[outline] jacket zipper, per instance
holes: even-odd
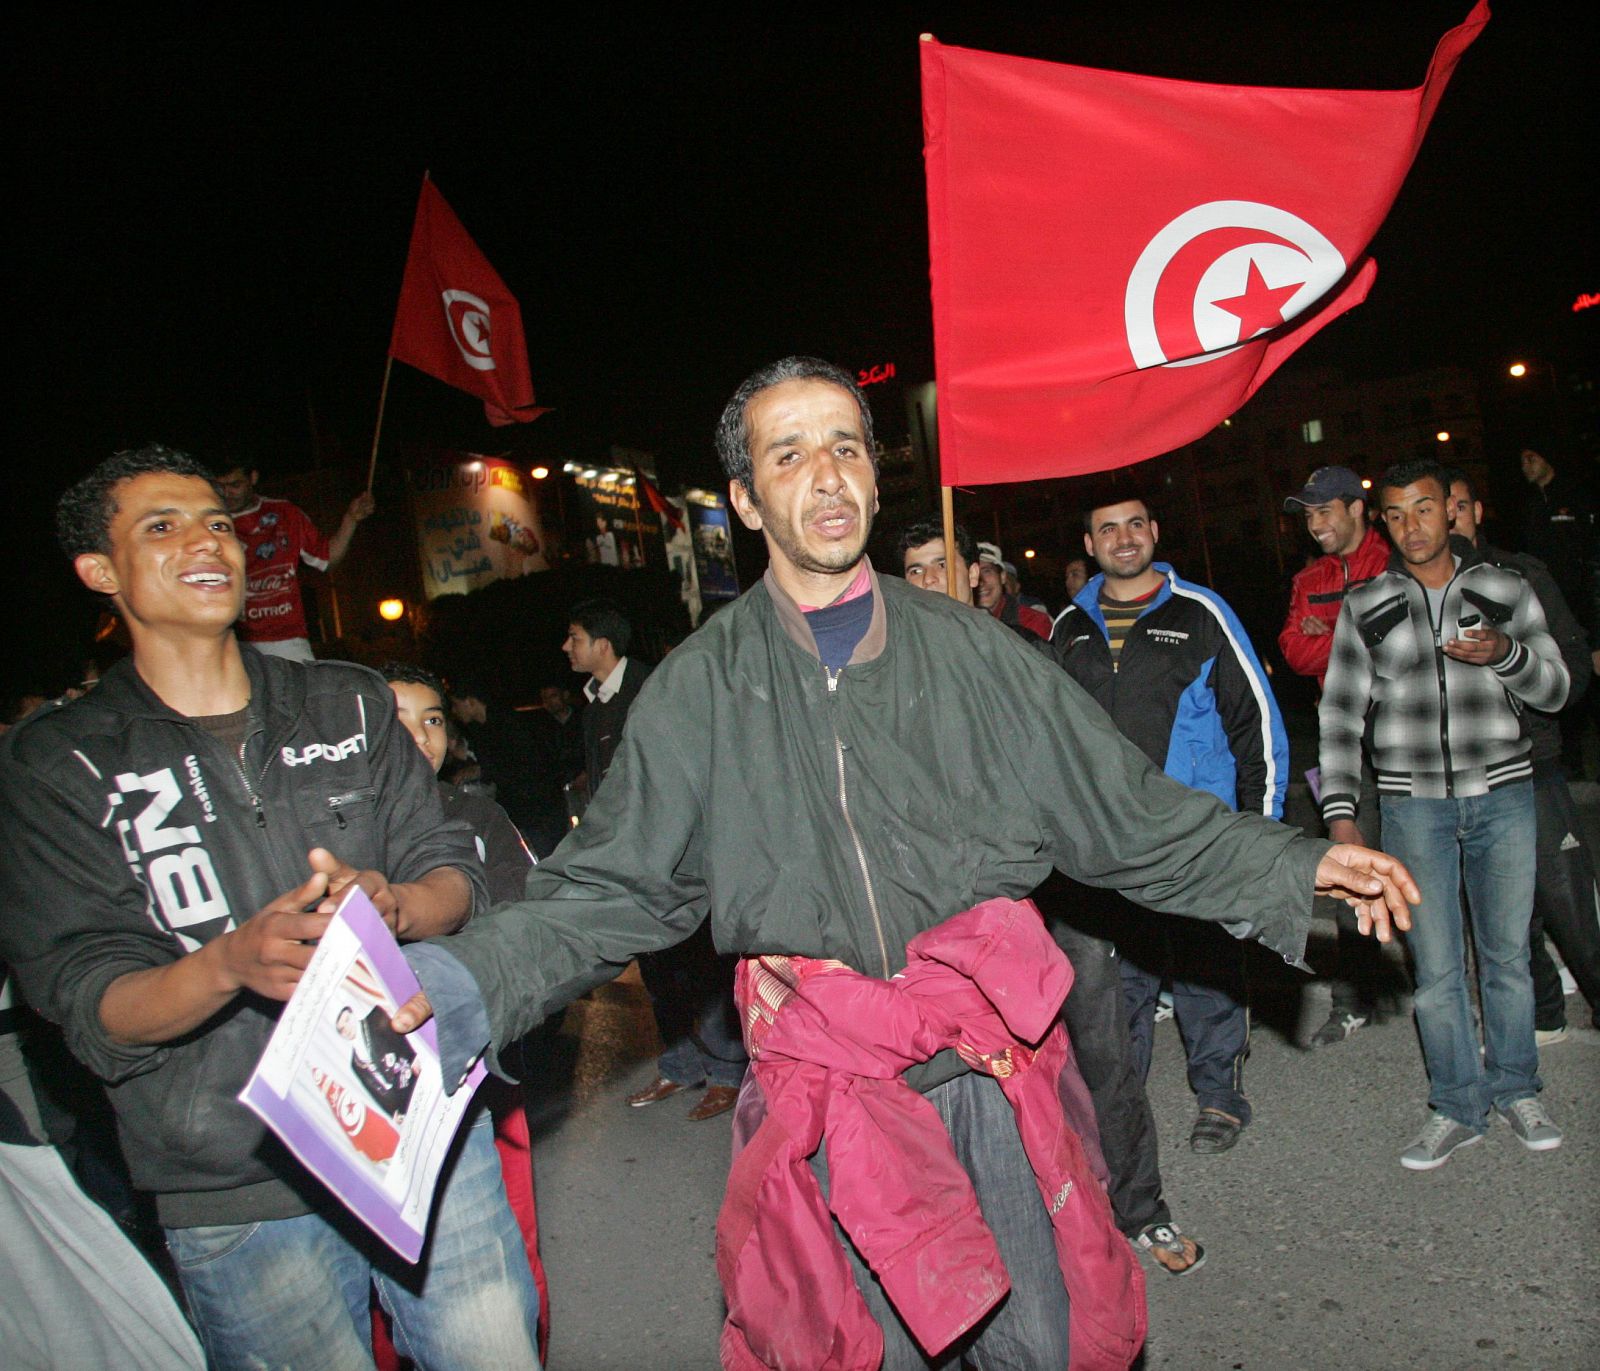
[[[231,758],[236,772],[253,806],[255,822],[258,829],[265,829],[267,825],[263,806],[256,788],[251,782],[245,768],[244,759],[249,737],[241,743],[237,754]],[[270,763],[270,755],[261,769],[258,782],[263,779]]]
[[[830,723],[833,732],[838,783],[838,798],[842,816],[852,841],[864,885],[880,953],[883,978],[887,980],[891,975],[887,953],[885,935],[863,844],[849,810],[846,783],[845,749],[838,732],[834,708],[830,706]],[[837,684],[842,669],[825,669],[829,700],[837,699]]]
[[[1430,628],[1435,644],[1435,662],[1441,714],[1440,719],[1440,740],[1447,798],[1453,798],[1453,772],[1448,732],[1449,727],[1445,658],[1442,646],[1442,628],[1445,600],[1455,578],[1454,574],[1445,588],[1440,600],[1440,625],[1434,626],[1432,619],[1432,613],[1425,587],[1423,589],[1424,607],[1429,619]]]

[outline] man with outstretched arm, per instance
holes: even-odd
[[[781,1190],[796,1202],[780,1219],[827,1218],[807,1181],[875,1202],[855,1168],[859,1139],[819,1126],[826,1145],[809,1164],[786,1124],[882,1096],[886,1130],[909,1130],[957,1167],[973,1248],[999,1257],[956,1261],[940,1283],[941,1313],[972,1296],[970,1275],[989,1281],[985,1314],[927,1354],[952,1359],[974,1349],[987,1367],[1066,1366],[1068,1336],[1096,1336],[1080,1316],[1097,1315],[1108,1365],[1132,1362],[1142,1330],[1141,1281],[1100,1192],[1040,1169],[1023,1127],[1040,1121],[1019,1103],[1038,1041],[991,1036],[979,1052],[964,1031],[932,1030],[939,1006],[896,996],[898,985],[933,979],[936,957],[962,986],[1019,972],[1015,959],[986,965],[981,927],[1025,943],[1036,990],[1013,1009],[1049,1031],[1064,992],[1059,954],[1022,900],[1054,866],[1092,885],[1121,888],[1150,906],[1217,920],[1299,964],[1315,888],[1352,898],[1383,938],[1419,896],[1403,866],[1380,853],[1308,839],[1263,817],[1240,814],[1159,774],[1064,672],[990,616],[875,572],[863,555],[878,498],[870,410],[850,375],[816,358],[786,358],[748,377],[726,405],[716,437],[736,513],[766,540],[770,561],[764,580],[670,654],[641,692],[605,786],[580,827],[529,880],[524,899],[411,954],[427,993],[396,1016],[409,1027],[437,1007],[447,1063],[517,1036],[639,955],[678,942],[708,917],[719,950],[746,956],[740,975],[748,1040],[777,1032],[825,1057],[788,1058],[789,1081],[816,1081],[804,1100],[766,1088],[785,1064],[753,1049],[735,1130],[792,1162]],[[741,1152],[719,1234],[719,1264],[731,1309],[722,1349],[725,1366],[793,1365],[784,1338],[877,1337],[890,1370],[928,1365],[904,1321],[925,1314],[914,1294],[889,1302],[904,1265],[866,1266],[828,1233],[817,1266],[848,1263],[855,1282],[837,1304],[792,1309],[741,1255],[772,1214],[739,1185],[756,1162]],[[1098,1270],[1122,1280],[1117,1301],[1067,1300],[1059,1256],[1097,1242]],[[823,1046],[856,1045],[848,1071]],[[839,1009],[841,987],[871,1021]],[[1062,1211],[1082,1221],[1065,1235],[1054,1221]],[[1024,734],[1013,725],[1019,712],[1042,723]]]

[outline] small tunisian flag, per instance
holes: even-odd
[[[635,465],[634,471],[645,500],[654,513],[665,517],[674,531],[683,531],[683,516],[642,470]]]
[[[423,180],[388,354],[483,400],[489,423],[499,425],[530,421],[549,411],[535,405],[519,305],[430,180]]]
[[[1239,408],[1291,353],[1327,323],[1364,299],[1377,269],[1363,254],[1401,187],[1447,80],[1489,16],[1481,0],[1464,23],[1440,40],[1423,87],[1409,91],[1294,90],[1203,85],[1015,58],[922,42],[921,57],[942,480],[949,485],[1019,481],[1103,470],[1144,460],[1195,440]]]

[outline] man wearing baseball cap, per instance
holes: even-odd
[[[1366,519],[1366,493],[1356,472],[1341,466],[1326,466],[1313,471],[1302,489],[1284,500],[1285,511],[1303,516],[1308,533],[1325,554],[1294,577],[1289,610],[1278,641],[1287,664],[1299,674],[1316,678],[1320,690],[1327,671],[1334,627],[1348,591],[1383,572],[1389,558],[1389,543]],[[1312,1048],[1341,1042],[1374,1018],[1383,969],[1382,954],[1356,933],[1354,923],[1337,913],[1337,965],[1330,1016],[1309,1041]],[[1379,843],[1377,798],[1369,767],[1364,767],[1358,822],[1373,843]]]
[[[975,592],[976,604],[1027,638],[1048,642],[1051,630],[1051,621],[1049,616],[1025,604],[1017,597],[1007,593],[1004,581],[1006,563],[1000,548],[994,542],[978,542],[979,579]]]

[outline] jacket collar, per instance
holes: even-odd
[[[240,644],[241,657],[250,681],[250,700],[270,736],[294,722],[302,712],[305,696],[304,670],[296,664],[265,656],[247,644]],[[104,676],[93,694],[94,702],[127,717],[159,719],[188,723],[188,717],[175,712],[139,676],[132,655],[115,664]]]
[[[1100,607],[1100,598],[1106,575],[1101,571],[1090,579],[1074,599],[1073,604],[1087,614],[1104,634],[1108,631]],[[1151,566],[1164,577],[1165,582],[1153,596],[1149,608],[1153,609],[1170,597],[1178,579],[1172,566],[1163,562],[1153,562]]]
[[[1469,540],[1457,534],[1450,534],[1448,540],[1450,552],[1459,559],[1458,574],[1486,561],[1484,554]],[[1391,573],[1402,575],[1410,579],[1415,579],[1399,548],[1395,546],[1391,550],[1386,570]]]
[[[820,662],[820,655],[806,617],[797,604],[778,583],[769,566],[763,576],[763,584],[774,607],[780,626],[796,646]],[[887,639],[887,621],[881,584],[869,559],[863,558],[867,569],[873,601],[872,615],[866,632],[856,647],[847,665],[855,665],[876,659],[883,652]]]

